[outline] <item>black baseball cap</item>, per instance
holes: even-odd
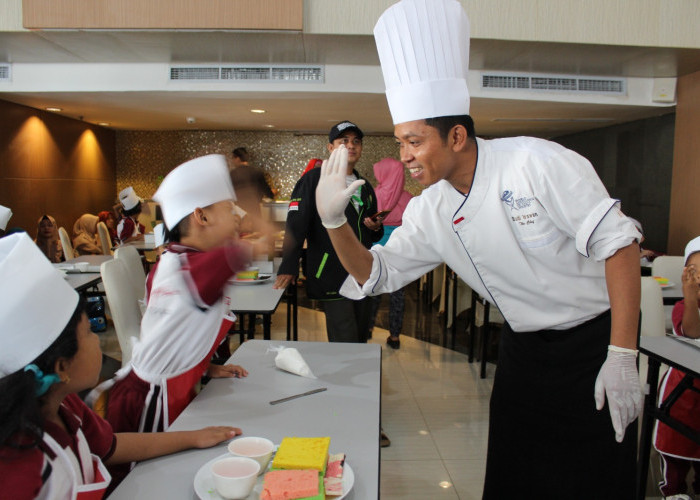
[[[362,139],[364,135],[360,128],[352,122],[346,120],[341,122],[340,122],[332,127],[329,133],[329,143],[333,143],[333,141],[339,137],[347,131],[352,130],[357,134],[358,138]]]

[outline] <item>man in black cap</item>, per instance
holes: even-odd
[[[304,269],[307,297],[321,301],[326,317],[326,326],[329,342],[366,342],[371,309],[371,299],[353,300],[341,296],[338,291],[348,274],[340,263],[316,210],[315,192],[321,169],[312,169],[298,181],[292,193],[287,218],[282,261],[274,288],[284,288],[296,280],[303,244],[307,241],[307,252]],[[369,248],[383,236],[382,222],[375,222],[370,217],[378,212],[375,192],[366,181],[351,197],[345,209],[345,214],[356,235],[365,247]],[[347,185],[362,178],[354,168],[361,156],[363,133],[359,127],[350,121],[343,121],[330,128],[328,149],[330,153],[343,144],[348,152]]]

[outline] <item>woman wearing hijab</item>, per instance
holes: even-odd
[[[117,220],[114,214],[110,211],[101,211],[98,215],[99,222],[104,222],[108,232],[112,245],[116,244],[118,241],[116,228]]]
[[[37,234],[34,241],[46,257],[53,263],[58,263],[64,260],[62,246],[58,234],[58,228],[55,220],[52,216],[45,214],[38,221]]]
[[[404,189],[405,181],[404,168],[401,162],[392,158],[385,158],[374,164],[374,173],[378,183],[375,189],[379,212],[390,212],[380,217],[384,225],[384,235],[377,245],[384,245],[393,231],[401,225],[403,212],[413,196]],[[405,304],[405,294],[403,288],[390,294],[389,322],[390,335],[386,344],[397,350],[400,346],[399,335],[402,329]],[[370,326],[370,336],[381,300],[381,296],[374,297],[372,320]]]
[[[73,244],[74,252],[78,255],[98,255],[102,254],[102,249],[96,238],[98,216],[91,214],[84,214],[76,220],[73,229]]]

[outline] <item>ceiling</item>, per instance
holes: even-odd
[[[359,123],[368,134],[391,134],[393,128],[384,95],[374,42],[371,36],[305,35],[301,33],[204,31],[38,31],[0,33],[0,61],[13,63],[13,82],[0,84],[0,98],[41,109],[49,106],[62,107],[62,114],[95,123],[106,122],[114,129],[139,130],[200,129],[277,130],[325,134],[330,124],[347,118]],[[700,50],[527,42],[472,39],[470,51],[471,72],[488,71],[624,77],[632,80],[676,77],[700,71]],[[625,99],[533,93],[485,93],[471,83],[471,110],[479,135],[491,136],[526,135],[552,137],[673,112],[673,105],[658,105],[648,99]],[[337,69],[325,84],[297,84],[277,88],[268,84],[185,85],[175,88],[167,82],[146,85],[136,80],[140,77],[125,72],[123,82],[99,81],[104,62],[128,67],[179,64],[318,64]],[[80,73],[51,75],[56,68],[94,68],[94,83],[87,83]],[[22,68],[48,68],[44,76],[21,81]],[[265,114],[252,114],[250,109],[265,109]],[[194,117],[195,123],[187,123],[186,117]]]

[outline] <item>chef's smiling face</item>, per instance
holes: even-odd
[[[456,157],[448,142],[443,141],[437,128],[427,125],[423,119],[395,125],[394,134],[400,149],[400,159],[409,171],[411,176],[424,186],[429,186],[443,179],[449,180],[456,165]]]

